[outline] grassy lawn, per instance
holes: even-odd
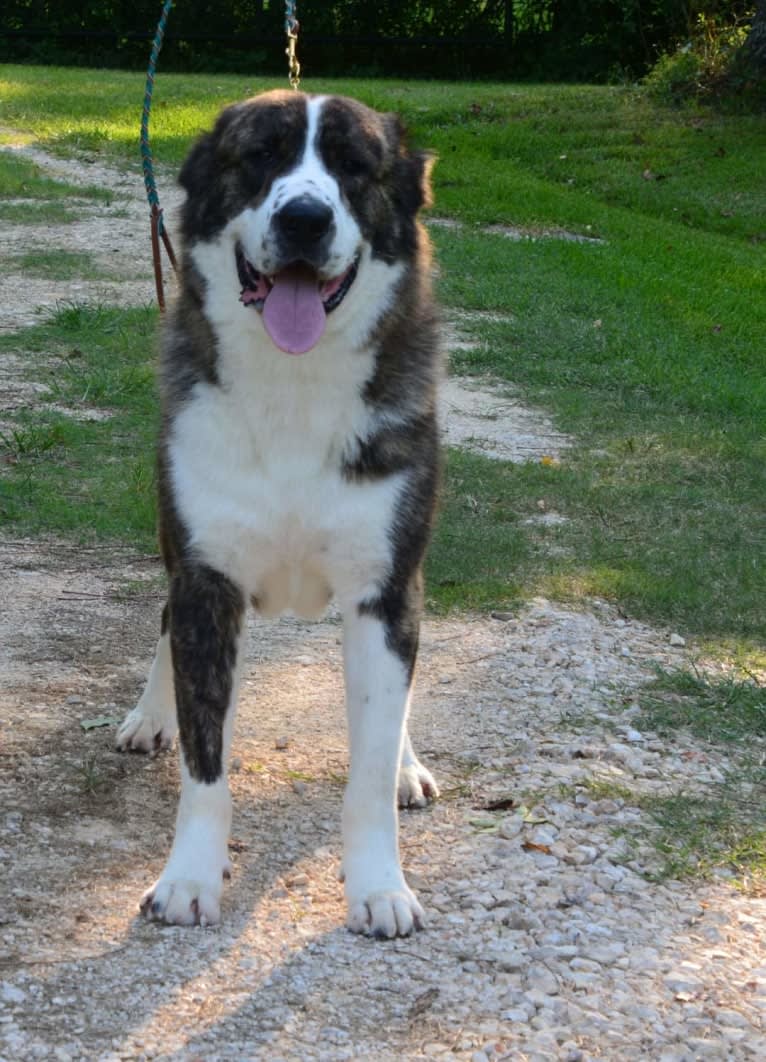
[[[627,613],[678,631],[752,674],[766,667],[766,343],[766,185],[766,129],[760,120],[702,110],[670,111],[653,106],[635,89],[600,87],[308,81],[309,90],[345,92],[404,115],[416,142],[437,152],[435,214],[460,224],[432,229],[441,265],[440,296],[447,309],[488,312],[458,319],[458,327],[473,344],[454,356],[452,370],[507,382],[528,401],[545,409],[576,442],[559,463],[508,464],[450,451],[441,511],[428,566],[428,603],[431,610],[511,608],[536,592],[576,602],[598,595]],[[15,531],[68,533],[80,539],[111,538],[154,549],[153,454],[156,414],[152,366],[156,311],[64,306],[48,323],[0,339],[0,357],[25,355],[32,377],[49,385],[54,406],[7,415],[0,439],[0,524]],[[51,151],[99,156],[140,172],[136,141],[144,78],[121,72],[0,67],[3,140],[35,139]],[[649,809],[662,824],[673,869],[729,858],[763,864],[764,829],[747,811],[763,782],[763,766],[748,765],[745,789],[727,783],[711,804],[680,793]],[[646,698],[646,725],[669,732],[689,726],[704,740],[740,743],[766,732],[764,690],[751,683],[681,674],[661,676]],[[163,186],[198,133],[225,103],[274,85],[236,76],[166,76],[158,77],[153,115],[153,145]],[[71,196],[109,197],[102,189],[77,190],[45,177],[26,161],[0,153],[0,220],[55,223],[73,219]],[[88,256],[31,256],[21,247],[2,269],[32,276],[93,275]],[[567,518],[551,526],[529,520],[543,509]],[[546,233],[563,230],[591,238],[587,243],[548,238]],[[104,420],[74,420],[62,408],[109,415]],[[514,226],[529,238],[510,239],[487,226]]]
[[[152,354],[156,330],[156,312],[152,309],[90,309],[74,306],[62,308],[49,323],[16,335],[0,336],[0,373],[4,352],[23,350],[27,356],[40,358],[36,379],[50,387],[48,408],[19,410],[11,428],[0,429],[0,449],[4,461],[0,490],[0,524],[34,534],[53,531],[76,535],[81,540],[108,538],[129,542],[148,551],[156,551],[154,489],[154,441],[158,423]],[[66,412],[68,408],[85,419],[75,419]]]
[[[764,279],[766,130],[755,119],[657,109],[633,90],[582,86],[451,85],[364,81],[311,84],[311,89],[348,92],[404,114],[417,141],[436,150],[436,213],[462,222],[460,230],[433,228],[442,270],[440,294],[447,307],[492,311],[496,319],[462,322],[461,329],[478,345],[454,358],[453,369],[505,379],[554,414],[558,427],[575,435],[577,444],[559,467],[509,467],[457,453],[451,455],[444,504],[431,561],[431,607],[507,607],[535,590],[574,599],[595,594],[618,602],[629,612],[756,656],[765,632],[766,369]],[[58,150],[97,153],[137,168],[136,139],[142,88],[141,75],[77,70],[0,67],[3,123]],[[160,163],[177,164],[196,132],[210,123],[222,104],[267,86],[235,76],[190,77],[168,74],[157,80],[153,146]],[[2,197],[54,200],[71,191],[36,175],[23,160],[10,159],[14,171],[0,170]],[[100,359],[102,340],[85,315],[77,342],[84,362]],[[541,502],[570,520],[545,530],[524,523]],[[603,242],[578,243],[534,237],[548,228],[587,234]],[[533,238],[517,241],[481,230],[497,223],[523,227]],[[3,341],[3,346],[42,342],[37,332]],[[86,264],[60,259],[59,269],[82,270]],[[24,268],[42,273],[47,264],[21,261]]]
[[[38,167],[26,159],[4,152],[0,156],[0,222],[15,224],[63,224],[77,219],[78,213],[64,202],[75,198],[110,203],[113,194],[96,186],[80,187],[44,176]],[[0,132],[0,147],[3,143],[3,137]]]

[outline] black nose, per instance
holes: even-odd
[[[307,195],[303,195],[290,200],[279,210],[275,217],[275,222],[282,235],[293,243],[307,245],[317,242],[329,232],[333,221],[333,210],[324,203]]]

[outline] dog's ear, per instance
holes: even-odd
[[[187,156],[183,164],[178,177],[178,182],[191,199],[201,196],[211,183],[215,167],[215,143],[216,139],[213,133],[206,133],[198,139]]]
[[[422,197],[421,206],[425,208],[430,208],[433,204],[433,198],[431,176],[432,171],[437,161],[437,157],[435,153],[428,151],[418,151],[410,156],[418,171],[418,177]]]
[[[394,154],[393,176],[395,193],[397,200],[407,213],[414,215],[422,208],[432,206],[431,172],[437,157],[432,153],[425,151],[409,151],[406,130],[399,115],[387,113],[384,117],[387,141]]]
[[[237,104],[228,107],[220,114],[212,131],[204,134],[194,144],[181,169],[178,179],[179,183],[187,192],[190,198],[202,195],[211,185],[213,179],[222,165],[227,165],[235,154],[231,139],[230,127],[241,111],[241,106]]]

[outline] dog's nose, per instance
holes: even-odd
[[[276,224],[283,235],[292,242],[301,245],[316,243],[330,231],[333,219],[332,209],[324,203],[305,194],[288,201],[278,212],[275,218]]]

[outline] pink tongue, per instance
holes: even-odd
[[[293,354],[302,354],[314,347],[323,333],[326,322],[326,314],[320,297],[317,276],[309,267],[301,265],[292,265],[275,275],[273,286],[266,298],[263,309],[263,322],[274,343],[285,352]]]

